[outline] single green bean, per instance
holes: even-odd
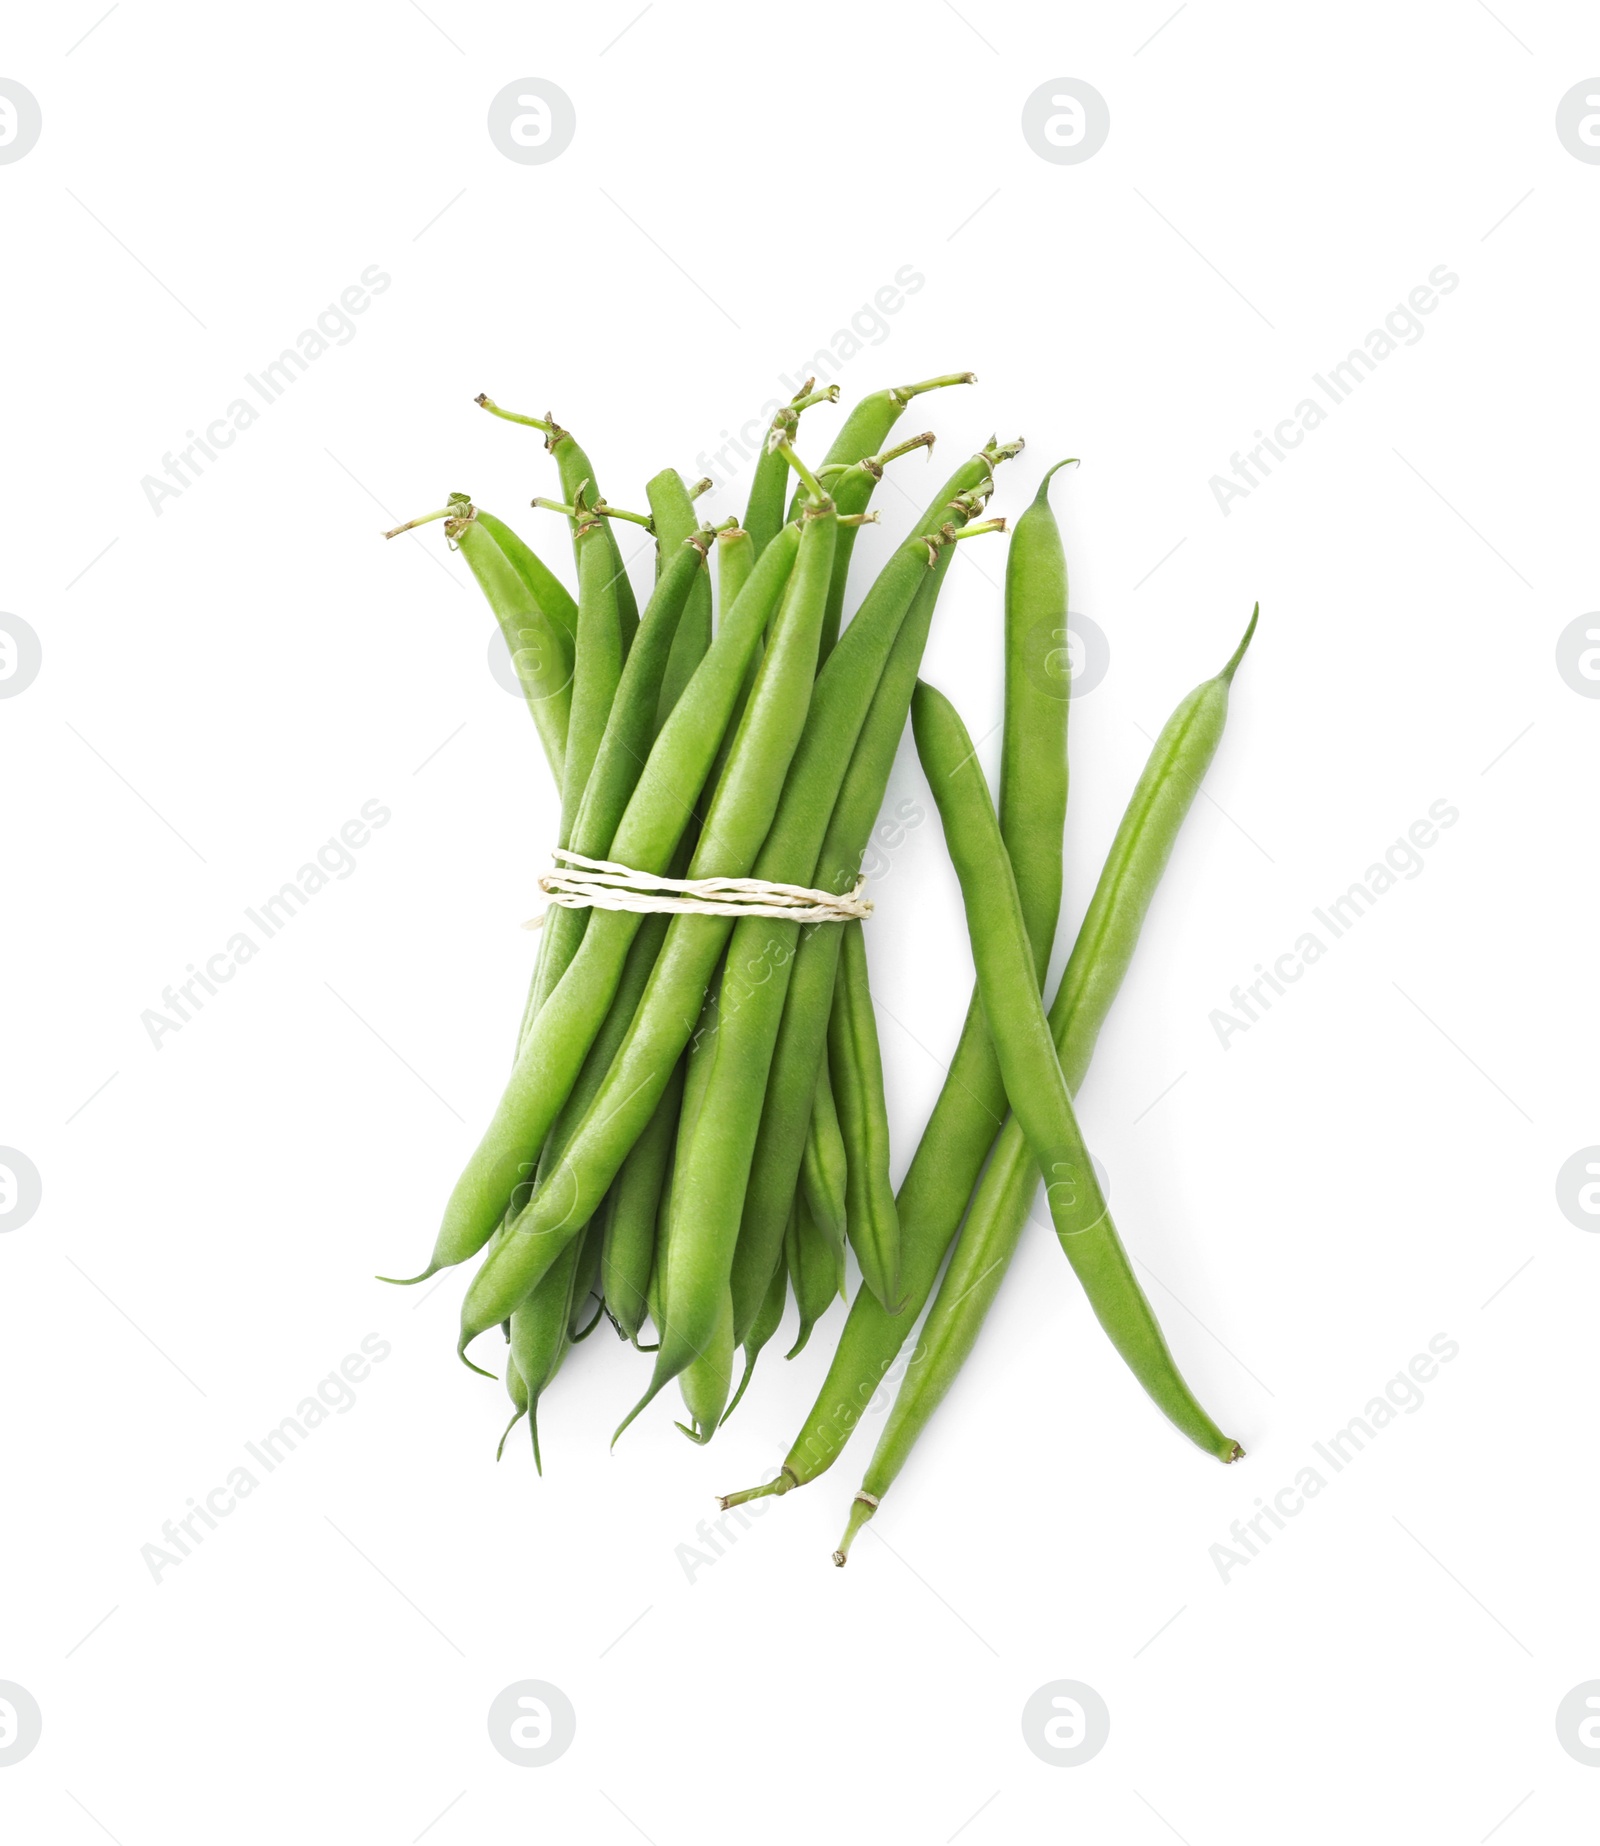
[[[1006,588],[1004,710],[998,812],[1041,985],[1047,967],[1060,910],[1062,883],[1062,841],[1068,800],[1067,729],[1071,682],[1068,670],[1068,578],[1063,542],[1048,496],[1053,477],[1063,468],[1077,465],[1075,457],[1046,471],[1033,501],[1017,521],[1007,549]]]
[[[539,1289],[533,1291],[510,1318],[511,1357],[522,1380],[527,1397],[531,1442],[537,1472],[543,1475],[537,1419],[539,1401],[561,1367],[571,1343],[569,1331],[575,1282],[582,1249],[582,1240],[576,1237],[563,1252],[562,1259],[547,1272]]]
[[[848,1161],[826,1058],[818,1072],[815,1097],[807,1128],[801,1167],[801,1191],[815,1224],[827,1238],[835,1254],[838,1286],[843,1289],[847,1220]]]
[[[746,1335],[742,1348],[745,1358],[743,1374],[722,1418],[724,1424],[732,1415],[747,1388],[760,1353],[776,1333],[782,1321],[787,1301],[788,1287],[788,1270],[785,1262],[780,1259],[764,1297],[761,1308]]]
[[[526,1387],[516,1366],[515,1358],[508,1351],[505,1376],[506,1389],[514,1407],[514,1414],[502,1435],[496,1453],[497,1462],[502,1457],[506,1441],[515,1426],[528,1411],[528,1397]]]
[[[667,1166],[676,1132],[682,1095],[683,1067],[680,1061],[649,1122],[622,1165],[614,1185],[602,1267],[602,1293],[620,1331],[636,1348],[648,1307],[648,1286],[656,1250],[656,1226]]]
[[[848,1164],[847,1231],[866,1285],[889,1312],[898,1314],[903,1304],[899,1293],[900,1233],[889,1169],[890,1148],[881,1059],[869,982],[863,926],[857,921],[843,925],[838,972],[828,1031],[828,1064]]]
[[[719,617],[731,607],[755,565],[757,552],[750,533],[742,528],[725,528],[718,532],[716,548],[717,569],[716,602]]]
[[[674,638],[668,663],[661,683],[656,729],[660,728],[710,646],[712,631],[712,587],[708,571],[696,577]],[[652,513],[662,569],[674,551],[698,532],[698,521],[692,499],[678,471],[667,468],[646,484],[646,495]]]
[[[569,1340],[573,1345],[590,1336],[603,1316],[605,1306],[603,1296],[597,1297],[607,1222],[610,1214],[610,1195],[580,1239],[580,1253],[576,1269],[569,1319]],[[595,1303],[592,1313],[587,1306],[592,1299]],[[584,1320],[585,1313],[590,1313],[590,1319]]]
[[[805,1348],[815,1323],[828,1311],[838,1294],[838,1264],[826,1235],[815,1225],[803,1196],[797,1194],[785,1235],[784,1263],[792,1283],[799,1313],[799,1334],[786,1357],[792,1360]]]
[[[445,535],[457,545],[484,594],[505,639],[526,702],[558,788],[562,785],[571,702],[572,650],[570,639],[550,616],[465,496],[454,496],[446,513]]]
[[[734,1350],[731,1293],[724,1287],[710,1338],[705,1347],[680,1374],[680,1392],[691,1419],[691,1424],[677,1423],[677,1427],[692,1440],[702,1444],[710,1440],[723,1416],[731,1385]]]
[[[576,601],[566,587],[509,525],[484,509],[477,508],[477,519],[493,538],[548,619],[566,638],[569,662],[576,648],[578,611]]]

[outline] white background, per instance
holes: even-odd
[[[890,1841],[1347,1839],[1381,1800],[1384,1837],[1514,1843],[1586,1837],[1600,1783],[1558,1745],[1556,1704],[1600,1669],[1593,1577],[1595,1241],[1557,1210],[1556,1170],[1597,1139],[1592,1059],[1594,704],[1557,676],[1556,636],[1593,606],[1596,169],[1557,141],[1556,102],[1600,67],[1588,10],[1534,0],[1061,9],[1008,5],[503,7],[470,0],[246,10],[90,2],[13,12],[1,69],[42,104],[38,147],[1,171],[6,325],[0,602],[42,637],[39,679],[0,710],[9,882],[0,1137],[38,1165],[43,1205],[0,1243],[6,1505],[0,1674],[39,1701],[43,1741],[0,1778],[2,1824],[17,1841],[369,1840],[813,1838],[824,1825]],[[832,1350],[837,1310],[792,1366],[770,1347],[741,1412],[706,1451],[675,1434],[665,1399],[607,1456],[644,1364],[604,1332],[575,1352],[544,1405],[544,1480],[517,1443],[493,1465],[504,1397],[453,1358],[457,1275],[420,1300],[369,1279],[415,1263],[502,1081],[555,806],[525,711],[487,672],[488,611],[436,526],[385,547],[380,529],[466,489],[571,571],[540,440],[474,409],[479,390],[576,430],[620,505],[667,463],[689,476],[906,264],[926,281],[839,372],[845,395],[969,366],[981,384],[920,400],[901,427],[939,431],[938,479],[990,432],[1028,437],[994,504],[1015,515],[1051,460],[1085,458],[1056,488],[1078,608],[1110,636],[1111,671],[1074,712],[1062,958],[1152,733],[1263,605],[1227,732],[1081,1096],[1082,1120],[1182,1365],[1250,1454],[1225,1471],[1175,1437],[1114,1362],[1045,1224],[1032,1228],[976,1355],[844,1573],[827,1561],[870,1441],[694,1566],[713,1498],[780,1460]],[[952,874],[909,744],[890,790],[928,812],[894,856],[869,930],[900,1173],[953,1044],[971,978]],[[338,881],[157,1052],[139,1018],[371,798],[393,814]],[[1400,886],[1226,1050],[1207,1018],[1439,799],[1461,815]],[[371,264],[393,282],[332,350],[157,517],[139,484]],[[1460,287],[1259,489],[1221,513],[1208,485],[1441,263]],[[158,1585],[140,1554],[373,1332],[393,1349],[330,1421]],[[1425,1395],[1226,1583],[1210,1554],[1439,1333],[1460,1344]],[[997,721],[1003,539],[961,546],[925,668],[983,734]],[[521,1678],[553,1681],[577,1709],[576,1744],[549,1768],[514,1768],[487,1741],[490,1699]],[[576,105],[577,138],[551,165],[512,164],[485,133],[489,98],[527,75],[559,83]],[[1022,1741],[1024,1700],[1060,1678],[1087,1681],[1111,1709],[1110,1744],[1082,1768],[1047,1766]],[[1024,99],[1062,75],[1093,83],[1112,111],[1108,143],[1085,165],[1048,165],[1021,137]],[[859,556],[881,556],[935,481],[908,457]],[[812,411],[804,444],[820,453],[842,411]],[[718,519],[743,505],[745,474],[705,504]]]

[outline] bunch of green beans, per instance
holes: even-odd
[[[1050,1223],[1111,1347],[1172,1426],[1217,1460],[1242,1457],[1182,1376],[1111,1218],[1072,1106],[1186,814],[1222,738],[1232,681],[1255,632],[1256,613],[1227,666],[1184,699],[1158,738],[1109,853],[1048,1012],[1042,992],[1062,910],[1070,690],[1066,559],[1047,470],[1009,539],[1004,586],[1004,704],[998,804],[956,707],[918,675],[957,542],[1008,527],[986,513],[999,466],[1023,450],[991,439],[946,480],[851,608],[851,548],[886,468],[935,441],[932,430],[891,445],[892,428],[915,396],[976,380],[964,371],[875,392],[856,404],[814,468],[798,451],[804,414],[840,396],[809,381],[774,411],[742,513],[706,524],[694,503],[714,485],[664,468],[646,483],[644,514],[608,504],[575,437],[555,421],[476,401],[498,419],[542,431],[561,494],[531,502],[567,518],[577,594],[507,524],[461,495],[396,531],[441,519],[499,623],[558,796],[557,871],[583,865],[604,889],[552,880],[509,1078],[488,1127],[452,1191],[421,1280],[482,1254],[462,1302],[458,1352],[501,1327],[512,1430],[524,1419],[540,1466],[539,1404],[574,1346],[603,1318],[653,1365],[617,1436],[675,1381],[693,1441],[707,1443],[745,1397],[760,1355],[796,1307],[792,1360],[859,1275],[817,1399],[775,1476],[720,1503],[788,1493],[828,1470],[909,1344],[909,1358],[834,1560],[876,1512],[971,1350],[1019,1244],[1041,1176]],[[977,979],[947,1078],[897,1192],[870,974],[882,925],[861,919],[859,874],[908,719],[961,889]],[[619,519],[655,537],[654,585],[641,613],[615,535]]]

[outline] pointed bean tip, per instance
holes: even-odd
[[[1249,623],[1237,648],[1217,677],[1230,684],[1252,641],[1259,619],[1259,601],[1254,607]]]
[[[395,1278],[381,1275],[375,1276],[376,1280],[393,1286],[410,1287],[425,1281],[438,1272],[438,1264],[430,1264],[424,1271],[410,1278]]]

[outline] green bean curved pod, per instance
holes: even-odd
[[[562,791],[562,804],[558,844],[568,845],[611,711],[622,672],[622,658],[619,645],[616,588],[604,539],[608,526],[598,520],[584,527],[576,540],[579,577],[579,623]]]
[[[476,520],[488,531],[551,623],[566,637],[568,662],[572,659],[576,647],[578,614],[576,601],[563,583],[513,529],[495,515],[478,507]]]
[[[991,1144],[995,1153],[984,1182],[985,1195],[1002,1189],[1019,1234],[1039,1178],[1021,1128],[1008,1118],[997,1142],[1005,1105],[1003,1085],[976,999],[948,1074],[897,1198],[902,1227],[902,1287],[910,1297],[904,1320],[891,1319],[864,1288],[856,1295],[824,1383],[775,1480],[728,1500],[785,1492],[812,1481],[830,1467],[890,1374],[913,1319],[928,1298]],[[1254,627],[1255,616],[1243,644],[1221,674],[1188,694],[1163,727],[1125,811],[1052,1005],[1048,1021],[1066,1082],[1075,1093],[1090,1065],[1095,1044],[1131,961],[1150,902],[1225,726],[1229,684]]]
[[[728,1401],[732,1377],[734,1350],[731,1295],[725,1286],[714,1318],[712,1334],[704,1349],[679,1375],[680,1391],[692,1421],[689,1426],[678,1422],[677,1427],[692,1440],[701,1444],[708,1442],[723,1418]]]
[[[836,1285],[843,1294],[847,1214],[848,1162],[826,1058],[819,1071],[814,1102],[807,1128],[800,1173],[801,1192],[816,1227],[826,1236],[836,1256]]]
[[[548,1182],[520,1213],[512,1233],[479,1270],[463,1303],[461,1346],[500,1321],[525,1296],[561,1248],[591,1213],[653,1111],[694,1026],[709,978],[732,930],[727,918],[682,914],[673,917],[643,1002],[595,1103]],[[832,515],[808,520],[786,594],[733,748],[711,801],[688,876],[748,874],[770,826],[803,725],[813,678],[822,600],[816,582],[831,561]],[[781,535],[761,558],[731,618],[659,738],[652,761],[672,735],[725,636],[780,551]],[[580,961],[603,922],[626,913],[601,912],[591,922]],[[559,988],[539,1020],[559,1003]],[[625,862],[650,870],[648,862],[628,857]]]
[[[1257,604],[1242,640],[1221,673],[1194,689],[1177,707],[1160,734],[1121,821],[1062,980],[1051,1018],[1076,1032],[1075,1057],[1062,1060],[1069,1086],[1076,1088],[1092,1054],[1095,1038],[1129,964],[1145,915],[1196,793],[1221,741],[1226,722],[1232,680],[1253,638],[1259,615]]]
[[[523,1382],[527,1398],[531,1443],[537,1471],[542,1472],[537,1416],[539,1400],[559,1370],[571,1343],[569,1330],[575,1282],[583,1241],[574,1237],[558,1263],[542,1278],[542,1286],[528,1297],[511,1317],[511,1358]]]
[[[719,617],[730,608],[755,565],[757,552],[749,531],[739,528],[729,528],[718,532],[716,540],[716,605]]]
[[[1004,715],[998,804],[1000,820],[1041,982],[1045,973],[1059,915],[1062,885],[1062,844],[1068,799],[1067,728],[1071,682],[1067,669],[1068,578],[1063,543],[1049,500],[1050,483],[1065,461],[1047,471],[1031,504],[1017,520],[1008,544],[1006,572]]]
[[[744,1369],[738,1386],[721,1420],[725,1423],[737,1407],[751,1379],[759,1355],[775,1334],[782,1321],[788,1297],[788,1271],[786,1263],[781,1258],[776,1266],[758,1314],[747,1333],[742,1347],[745,1357]]]
[[[784,1264],[792,1284],[799,1313],[798,1335],[786,1358],[793,1359],[803,1350],[817,1321],[827,1313],[837,1296],[837,1258],[825,1234],[816,1225],[802,1196],[797,1195],[785,1234]]]
[[[563,498],[569,505],[574,504],[581,489],[589,505],[593,506],[601,496],[590,458],[568,431],[556,429],[547,437],[546,446],[556,462]],[[619,647],[624,658],[629,651],[639,618],[636,600],[614,529],[609,521],[602,521],[603,544],[611,560],[611,580],[614,587]],[[579,521],[573,520],[572,525],[575,554],[578,550]]]
[[[675,636],[660,688],[658,724],[664,721],[710,646],[712,634],[712,587],[708,571],[697,576]],[[656,531],[658,554],[664,568],[669,557],[698,531],[699,522],[685,483],[676,470],[666,469],[647,483],[646,493]]]
[[[506,1441],[511,1431],[528,1411],[528,1397],[526,1387],[516,1366],[515,1359],[508,1352],[505,1375],[506,1389],[514,1408],[514,1413],[501,1436],[496,1452],[496,1461],[502,1458]]]
[[[602,1293],[613,1317],[625,1337],[636,1346],[648,1309],[648,1287],[656,1249],[656,1223],[672,1144],[676,1135],[684,1071],[680,1060],[648,1124],[623,1163],[614,1184],[602,1263]]]
[[[859,921],[842,925],[838,974],[828,1029],[828,1065],[848,1159],[847,1230],[866,1285],[888,1311],[898,1314],[903,1304],[899,1293],[900,1233],[889,1168],[890,1148],[881,1059],[869,982],[863,926]]]
[[[662,1256],[670,1215],[674,1149],[670,1145],[658,1210],[654,1256],[647,1292],[647,1305],[649,1317],[657,1331],[663,1323],[665,1312],[663,1305],[662,1286],[664,1271]],[[644,1351],[654,1351],[655,1346],[640,1347]]]
[[[539,733],[541,744],[558,788],[562,782],[571,703],[572,651],[570,642],[543,609],[479,517],[457,523],[451,535],[484,594],[506,640],[524,697]]]
[[[912,701],[913,730],[961,886],[984,1011],[1011,1105],[1046,1181],[1046,1196],[1061,1243],[1105,1332],[1148,1394],[1182,1433],[1223,1461],[1243,1453],[1199,1405],[1177,1368],[1118,1237],[1081,1135],[1036,983],[1022,912],[991,799],[964,724],[948,699],[920,682]]]
[[[610,1208],[609,1195],[579,1241],[580,1252],[576,1268],[569,1318],[569,1343],[575,1344],[589,1337],[604,1314],[604,1298],[597,1298],[606,1226]]]
[[[641,917],[621,910],[594,913],[575,957],[533,1019],[495,1116],[448,1200],[428,1274],[465,1259],[482,1248],[568,1092],[612,1000]],[[771,545],[653,746],[610,845],[613,857],[645,873],[665,870],[693,816],[707,774],[755,647],[786,584],[798,542],[798,535]]]

